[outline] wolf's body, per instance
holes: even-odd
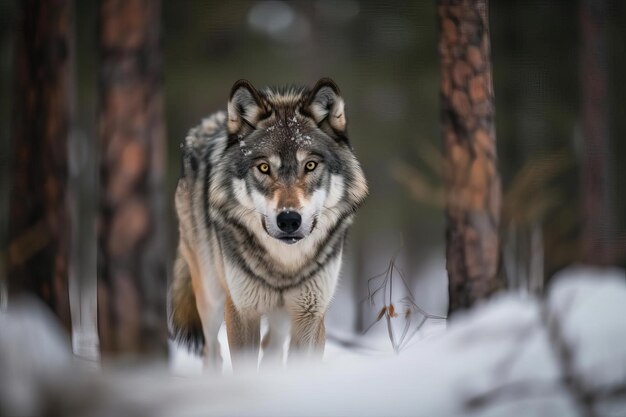
[[[243,80],[233,86],[227,112],[216,113],[191,130],[181,147],[183,152],[183,172],[176,191],[176,208],[179,220],[180,242],[170,294],[170,324],[173,337],[193,348],[204,348],[205,363],[211,367],[220,363],[217,333],[224,317],[234,366],[242,353],[257,354],[259,347],[259,321],[262,314],[268,317],[270,332],[264,356],[280,358],[286,337],[291,336],[291,349],[314,355],[322,353],[324,342],[324,316],[335,290],[341,263],[343,242],[356,209],[367,195],[366,181],[347,138],[343,101],[335,84],[324,78],[313,89],[297,88],[259,91]]]

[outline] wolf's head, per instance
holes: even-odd
[[[353,153],[347,134],[347,125],[343,99],[337,86],[331,79],[323,78],[311,89],[299,87],[256,89],[247,81],[241,80],[235,83],[231,90],[227,119],[229,161],[236,161],[232,167],[234,196],[237,202],[257,217],[262,232],[287,244],[295,244],[320,229],[323,235],[340,221],[351,216],[367,194],[367,185],[362,171]]]

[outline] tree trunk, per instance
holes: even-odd
[[[152,0],[102,0],[99,9],[100,86],[99,130],[101,154],[101,195],[99,225],[99,255],[98,314],[101,349],[104,355],[113,353],[163,355],[167,352],[166,300],[165,213],[163,202],[165,155],[162,91],[162,69],[160,26],[160,2]]]
[[[72,121],[72,25],[70,0],[24,0],[19,3],[19,21],[16,37],[16,84],[14,108],[14,130],[12,142],[12,184],[10,192],[9,217],[8,283],[10,293],[29,292],[38,295],[57,315],[66,328],[70,330],[70,315],[68,289],[68,262],[70,227],[68,211],[68,137]]]
[[[444,171],[444,180],[446,187],[446,212],[447,266],[449,281],[450,312],[469,307],[477,300],[484,298],[505,285],[498,275],[499,247],[498,232],[501,194],[499,174],[496,167],[497,160],[494,116],[494,98],[492,84],[490,56],[490,46],[486,0],[438,0],[439,40],[439,54],[441,70],[441,112],[445,162]]]
[[[609,118],[607,82],[607,8],[605,0],[581,0],[580,17],[582,45],[580,61],[582,101],[583,148],[581,167],[582,185],[581,189],[582,211],[582,257],[584,262],[589,264],[604,265],[610,264],[614,257],[612,237],[614,222],[611,193],[611,156],[609,138]]]

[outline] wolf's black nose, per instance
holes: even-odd
[[[280,229],[284,232],[288,233],[292,233],[296,231],[300,227],[301,223],[301,216],[297,212],[291,211],[284,211],[279,213],[277,217],[277,224]]]

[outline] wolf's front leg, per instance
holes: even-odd
[[[292,331],[289,352],[289,357],[297,359],[300,357],[307,359],[321,359],[323,355],[325,343],[325,331],[324,316],[310,315],[303,315],[292,318]]]
[[[257,314],[238,311],[230,296],[227,296],[224,310],[225,314],[224,316],[227,328],[227,334],[232,364],[235,371],[242,369],[246,366],[257,366],[260,340],[260,316]]]
[[[290,331],[290,318],[285,310],[281,309],[267,313],[268,325],[268,332],[264,337],[262,342],[263,350],[263,354],[261,366],[267,368],[267,367],[280,366],[283,364],[285,343],[289,337]]]
[[[291,339],[290,344],[289,357],[297,359],[299,357],[318,359],[322,359],[325,342],[325,332],[324,317],[328,303],[324,296],[319,291],[309,290],[303,290],[295,297],[289,298],[286,305],[291,318]]]
[[[212,372],[221,372],[222,368],[222,360],[218,338],[219,330],[223,320],[224,304],[224,298],[222,294],[222,297],[217,297],[212,305],[200,307],[198,307],[199,311],[203,311],[202,322],[203,330],[205,337],[205,345],[203,351],[203,366],[205,370]]]

